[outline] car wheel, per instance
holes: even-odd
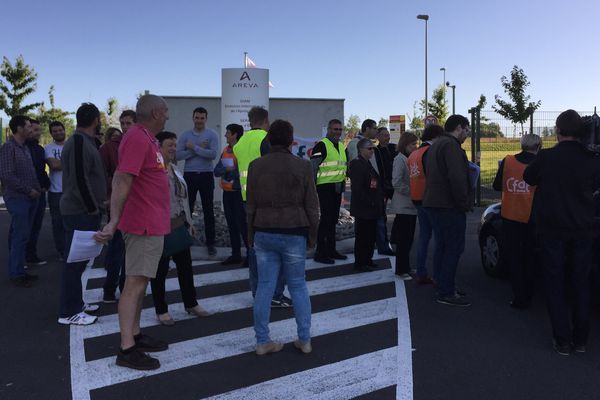
[[[501,257],[499,234],[493,230],[489,229],[482,233],[480,237],[480,243],[482,266],[487,274],[494,277],[504,277],[506,273]]]

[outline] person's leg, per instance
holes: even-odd
[[[416,220],[416,215],[397,214],[393,224],[397,234],[392,236],[396,239],[396,257],[395,272],[397,275],[408,274],[410,273],[410,251],[413,243]]]
[[[436,287],[436,291],[439,295],[439,289],[438,284],[441,278],[440,278],[443,256],[445,252],[445,243],[443,239],[443,233],[441,228],[440,215],[440,209],[434,208],[427,208],[426,211],[432,225],[432,228],[434,239],[433,273],[433,277]]]
[[[214,246],[215,240],[215,224],[213,200],[214,192],[214,178],[212,173],[200,173],[199,176],[201,183],[199,188],[203,212],[206,238],[206,242],[207,246]]]
[[[53,235],[56,250],[62,258],[66,258],[65,255],[65,235],[63,223],[62,218],[60,211],[60,200],[63,194],[61,193],[48,192],[48,203],[50,211],[52,223]]]
[[[320,217],[317,235],[317,242],[315,252],[315,257],[324,257],[328,256],[329,249],[328,247],[329,233],[330,229],[329,229],[331,217],[330,214],[331,209],[330,205],[331,197],[329,192],[323,191],[317,191],[320,209]]]
[[[161,257],[158,266],[156,277],[150,280],[151,291],[156,314],[159,315],[164,314],[168,312],[168,306],[165,300],[165,283],[166,279],[169,269],[169,257]]]
[[[310,342],[311,310],[311,305],[305,278],[305,268],[306,238],[301,236],[281,235],[279,242],[279,249],[282,259],[283,271],[294,306],[294,313],[296,321],[298,337],[301,342],[306,343]]]
[[[233,199],[235,214],[235,221],[237,222],[242,239],[242,240],[247,250],[248,248],[248,233],[246,215],[242,197],[240,191],[235,191],[234,194]]]
[[[466,214],[457,210],[451,209],[445,209],[439,215],[441,239],[444,243],[444,251],[440,271],[440,280],[438,283],[438,291],[441,297],[450,297],[455,295],[455,277],[459,260],[464,250],[466,227]]]
[[[371,264],[373,261],[372,259],[374,254],[375,246],[375,241],[372,240],[373,237],[375,237],[379,219],[373,220],[366,220],[365,223],[366,230],[365,243],[365,256],[368,260],[367,264]],[[366,239],[369,238],[369,240]]]
[[[529,247],[524,243],[526,239],[527,225],[519,222],[503,219],[502,222],[502,253],[504,258],[508,265],[510,276],[510,280],[513,293],[513,299],[511,303],[513,307],[527,307],[530,301],[525,279],[526,273],[525,269],[526,253]]]
[[[365,237],[368,233],[366,228],[367,226],[367,220],[356,218],[355,221],[355,240],[354,245],[355,267],[362,267],[366,266],[369,262],[369,258],[366,253],[366,245]],[[372,236],[371,239],[372,242]]]
[[[337,253],[336,244],[336,228],[339,218],[341,203],[341,193],[333,193],[332,196],[331,217],[330,224],[328,228],[327,238],[328,238],[327,242],[329,254],[333,255]]]
[[[8,241],[9,245],[8,258],[8,269],[9,277],[14,279],[25,276],[24,264],[25,254],[25,250],[30,232],[30,210],[34,201],[23,199],[5,199],[5,203],[7,210],[11,216],[11,224],[9,230]]]
[[[391,250],[387,234],[387,216],[384,216],[377,219],[376,224],[376,240],[377,250],[379,254],[384,255],[391,255]]]
[[[198,174],[188,172],[184,172],[184,179],[188,188],[188,197],[190,212],[193,213],[195,206],[197,193],[199,189]]]
[[[136,320],[139,321],[137,316],[138,306],[140,299],[143,299],[149,279],[143,276],[136,276],[128,275],[125,282],[125,286],[120,298],[118,305],[119,322],[121,339],[121,350],[129,349],[135,345],[134,335],[139,333],[139,322],[136,324]]]
[[[433,231],[431,221],[426,209],[420,205],[417,208],[419,227],[419,234],[417,242],[417,278],[426,278],[429,276],[426,266],[429,242],[432,236]]]
[[[553,336],[558,345],[565,346],[569,344],[571,340],[571,332],[568,307],[566,299],[565,280],[566,254],[566,243],[561,240],[542,236],[541,240],[542,250],[543,279],[547,304],[553,332]]]
[[[254,327],[257,341],[257,345],[262,345],[270,342],[269,331],[268,327],[270,316],[271,302],[274,293],[278,275],[280,274],[281,264],[281,255],[274,249],[278,241],[274,239],[277,235],[258,231],[255,235],[255,240],[254,247],[256,255],[258,274],[258,281],[254,306]]]
[[[69,318],[79,313],[83,310],[84,304],[82,294],[82,283],[81,278],[88,261],[68,263],[65,260],[62,274],[62,278],[60,300],[60,318]],[[97,231],[100,227],[101,215],[92,215],[82,214],[80,215],[67,215],[63,216],[63,220],[67,235],[67,245],[66,249],[68,253],[72,244],[73,234],[75,230],[90,231]]]
[[[581,345],[585,346],[588,340],[590,328],[590,276],[592,264],[592,259],[593,239],[579,239],[572,242],[573,249],[573,256],[572,264],[573,268],[572,275],[572,290],[573,300],[572,315],[573,329],[572,340],[575,345]]]
[[[173,255],[173,260],[176,265],[178,279],[184,307],[187,309],[192,308],[198,305],[196,291],[194,281],[190,248],[187,248],[181,252]]]
[[[42,192],[38,200],[31,223],[31,231],[27,245],[26,252],[26,261],[35,261],[39,259],[37,252],[37,245],[40,231],[42,226],[43,220],[44,215],[47,202],[46,197],[46,193]]]
[[[224,212],[228,228],[230,240],[232,256],[234,258],[241,258],[241,242],[240,237],[239,224],[236,218],[237,217],[235,199],[235,192],[223,191],[223,204]]]

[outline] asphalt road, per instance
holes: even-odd
[[[3,273],[0,283],[0,399],[63,399],[78,398],[105,399],[198,399],[202,398],[253,399],[345,399],[349,398],[372,399],[414,398],[421,399],[600,399],[600,310],[595,309],[588,353],[562,357],[551,349],[550,325],[542,296],[538,291],[532,308],[522,312],[507,307],[511,296],[508,282],[487,277],[481,268],[476,235],[479,211],[469,216],[466,251],[461,260],[458,275],[460,286],[468,292],[473,304],[470,308],[454,308],[434,303],[433,288],[395,281],[389,269],[391,260],[381,258],[376,272],[355,275],[348,265],[325,266],[309,263],[307,274],[313,307],[313,354],[305,357],[296,353],[289,343],[294,327],[291,310],[275,310],[272,314],[272,333],[289,342],[283,352],[260,359],[252,353],[252,314],[242,270],[209,264],[195,266],[200,302],[222,312],[206,320],[187,317],[179,305],[181,300],[176,290],[168,293],[167,298],[177,323],[173,329],[155,325],[151,303],[146,300],[145,331],[168,340],[172,348],[161,359],[164,369],[152,375],[133,373],[113,365],[118,338],[116,331],[115,306],[102,306],[99,323],[89,327],[63,327],[56,323],[61,265],[55,261],[48,214],[40,238],[39,256],[52,262],[44,266],[31,268],[30,272],[40,275],[38,283],[31,289],[14,288]],[[103,269],[95,268],[85,272],[85,296],[93,301],[97,297]],[[6,243],[9,220],[6,211],[0,211],[0,243]],[[6,268],[5,246],[0,253],[0,265]],[[408,305],[408,314],[404,313],[404,295]]]

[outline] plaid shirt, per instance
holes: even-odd
[[[39,191],[41,190],[36,174],[30,152],[28,148],[25,144],[21,145],[12,137],[0,148],[0,181],[2,185],[4,199],[16,198],[27,199],[32,189]]]

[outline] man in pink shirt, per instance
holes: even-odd
[[[166,342],[141,333],[140,328],[140,316],[143,300],[149,280],[155,276],[163,248],[164,235],[170,233],[170,203],[167,171],[155,136],[164,129],[165,122],[169,119],[168,108],[163,98],[153,95],[144,95],[137,101],[136,110],[138,123],[128,130],[119,147],[119,164],[112,183],[111,210],[111,221],[95,236],[98,242],[107,242],[118,229],[124,233],[126,252],[126,281],[118,306],[121,335],[121,345],[116,362],[119,366],[142,370],[152,370],[160,367],[159,360],[149,356],[145,352],[155,352],[167,350],[168,346]]]

